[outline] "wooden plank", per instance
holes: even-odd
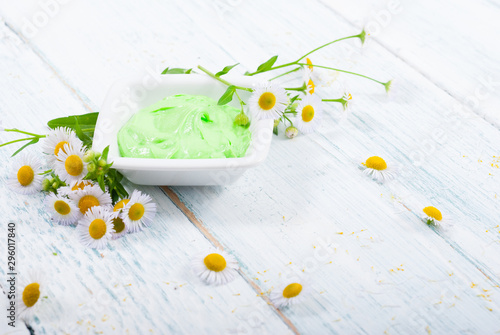
[[[396,0],[384,2],[374,2],[366,0],[358,0],[346,2],[337,0],[321,0],[324,5],[359,28],[365,26],[372,31],[373,38],[397,57],[403,60],[457,100],[494,125],[500,128],[500,116],[497,111],[500,101],[498,93],[500,85],[500,67],[498,61],[500,51],[493,41],[498,38],[500,23],[497,19],[500,14],[500,8],[497,3],[490,1],[447,0],[438,2],[425,0],[417,2]]]
[[[158,207],[158,214],[153,226],[145,231],[110,243],[110,248],[101,252],[84,248],[78,240],[74,227],[65,227],[52,223],[43,205],[44,195],[40,194],[29,196],[18,195],[7,188],[6,179],[10,172],[10,163],[0,164],[0,206],[3,218],[2,233],[6,236],[6,222],[16,222],[19,279],[30,268],[39,268],[47,277],[43,301],[32,324],[36,334],[53,333],[165,333],[207,333],[222,332],[233,333],[253,331],[264,333],[278,332],[293,333],[293,325],[283,316],[277,315],[242,276],[228,286],[212,287],[203,284],[191,271],[190,261],[197,251],[211,247],[212,243],[203,236],[159,189],[154,187],[136,187],[154,197]],[[61,113],[84,113],[88,108],[65,83],[24,44],[5,26],[0,26],[4,38],[0,40],[0,75],[8,80],[0,82],[1,120],[4,127],[17,127],[42,133],[46,131],[45,122]],[[8,163],[14,148],[1,148],[0,159]],[[7,238],[1,237],[0,250],[7,250]],[[5,258],[2,258],[0,273],[6,277]],[[14,137],[3,133],[0,138],[4,142]],[[129,190],[137,186],[126,184]],[[33,152],[41,149],[31,147]]]
[[[349,80],[358,87],[353,93],[369,92],[359,96],[355,114],[338,127],[326,127],[317,135],[296,139],[292,142],[276,141],[266,164],[251,172],[238,184],[225,188],[179,188],[175,190],[191,212],[207,226],[203,229],[233,248],[245,266],[244,272],[264,289],[274,287],[288,268],[302,270],[311,256],[316,293],[306,305],[285,312],[301,331],[308,332],[405,332],[415,329],[445,333],[452,329],[494,333],[498,316],[497,268],[498,235],[487,229],[497,212],[493,190],[498,186],[498,178],[484,174],[494,172],[470,157],[478,146],[484,161],[497,152],[498,131],[470,113],[459,115],[456,129],[446,126],[454,115],[445,112],[457,102],[428,82],[424,77],[375,44],[362,55],[351,47],[319,54],[315,61],[338,63],[383,78],[387,73],[407,78],[400,86],[401,96],[388,104],[369,83]],[[166,20],[161,15],[149,17],[148,28],[159,35],[144,34],[137,40],[138,19],[103,4],[98,15],[100,42],[95,41],[96,34],[82,34],[77,27],[84,23],[75,12],[91,14],[97,6],[82,5],[65,13],[65,28],[73,34],[58,32],[56,24],[32,40],[38,51],[57,66],[62,76],[68,78],[99,106],[106,83],[96,84],[93,78],[121,73],[130,67],[129,53],[136,56],[136,69],[148,62],[185,65],[195,64],[189,59],[203,50],[203,63],[215,68],[238,60],[251,69],[271,54],[278,53],[291,60],[298,50],[307,50],[329,37],[352,33],[352,27],[327,11],[317,11],[318,7],[286,2],[267,4],[268,11],[260,11],[258,5],[240,4],[215,24],[205,17],[217,18],[219,13],[210,5],[202,4],[167,7],[152,2],[148,10],[166,15],[175,21]],[[412,197],[424,196],[424,202],[435,201],[459,218],[449,233],[429,230],[411,213],[393,215],[392,194],[414,210]],[[401,182],[382,188],[363,177],[357,169],[359,161],[377,152],[404,164]],[[346,255],[332,252],[332,265],[314,262],[314,249],[321,244],[349,250]],[[77,55],[97,66],[84,74],[69,64]],[[69,45],[75,45],[74,38],[84,46],[76,52],[69,48],[61,52],[54,48],[54,35]],[[126,3],[121,6],[141,15],[144,11],[143,5]],[[364,239],[346,234],[363,230],[374,234]],[[99,63],[111,55],[114,71]],[[440,127],[447,137],[446,141],[432,137]],[[321,35],[308,33],[313,27],[325,27]],[[146,46],[150,60],[136,55]],[[174,41],[169,51],[159,40]],[[123,36],[124,41],[114,41],[112,36]],[[97,43],[101,49],[98,55],[92,46]],[[331,88],[322,93],[339,94]],[[293,220],[282,223],[282,215]],[[338,113],[328,119],[334,124]],[[115,50],[124,50],[124,55],[116,55]],[[349,53],[352,64],[344,59]],[[284,19],[276,21],[277,12]]]

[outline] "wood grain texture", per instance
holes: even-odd
[[[292,333],[282,320],[241,276],[229,286],[211,287],[204,284],[192,273],[191,262],[196,253],[209,248],[211,244],[157,187],[138,187],[154,198],[158,208],[158,214],[153,227],[143,232],[109,243],[109,249],[100,252],[84,248],[79,241],[74,227],[65,227],[52,223],[43,205],[44,196],[40,194],[29,196],[18,195],[6,187],[6,180],[10,172],[9,156],[15,148],[1,148],[0,157],[4,163],[0,165],[0,200],[2,211],[2,235],[0,249],[7,249],[6,230],[7,222],[15,222],[17,227],[18,278],[25,275],[30,268],[38,269],[45,274],[44,299],[32,323],[36,334],[59,334],[116,333],[120,334],[173,333],[241,333],[253,328],[263,333],[279,332]],[[0,74],[10,79],[3,82],[0,91],[2,127],[14,126],[44,133],[46,121],[58,115],[59,111],[70,110],[75,114],[86,112],[86,107],[74,94],[25,44],[16,45],[16,36],[3,26],[5,37],[0,42]],[[6,275],[6,259],[2,257],[0,271],[3,279]],[[255,323],[254,315],[266,315],[266,322]],[[15,137],[2,133],[2,143]],[[40,148],[31,147],[30,151],[40,153]],[[1,333],[7,329],[2,319]],[[136,186],[127,184],[129,190]]]
[[[317,91],[326,98],[341,95],[340,84],[348,86],[356,99],[352,115],[345,116],[334,106],[328,106],[323,127],[318,133],[288,141],[276,137],[266,163],[248,172],[236,184],[226,187],[177,187],[172,198],[197,228],[196,234],[230,250],[242,264],[242,273],[255,290],[265,292],[298,275],[308,276],[313,292],[307,302],[282,313],[300,333],[493,333],[500,330],[499,288],[500,276],[498,214],[498,146],[500,135],[495,119],[482,102],[479,109],[464,107],[463,95],[472,95],[480,77],[486,78],[492,61],[481,51],[485,40],[474,41],[474,35],[432,44],[432,28],[444,35],[463,30],[454,19],[451,28],[439,21],[443,15],[427,15],[430,1],[421,6],[404,2],[404,10],[363,50],[355,40],[323,51],[311,58],[317,64],[331,64],[365,73],[384,81],[397,76],[399,93],[388,101],[378,85],[350,77],[324,74],[325,82]],[[350,4],[332,2],[303,4],[295,1],[258,2],[148,2],[148,6],[130,1],[118,3],[70,2],[34,36],[25,41],[78,97],[80,111],[85,105],[98,110],[110,83],[132,70],[158,71],[167,66],[191,66],[201,63],[214,70],[239,62],[250,71],[271,55],[278,54],[283,62],[333,38],[356,33],[358,15],[381,7],[357,1],[353,10]],[[358,169],[360,162],[375,153],[402,165],[402,175],[396,182],[382,186],[366,178]],[[34,15],[41,8],[34,2],[0,8],[0,12],[12,30],[23,36],[23,19]],[[418,218],[423,205],[434,204],[454,220],[447,229],[430,229]],[[465,18],[472,5],[483,15],[492,8],[490,3],[455,2],[457,18]],[[184,305],[202,312],[226,308],[222,300],[210,308],[193,299]],[[252,315],[258,326],[274,311],[270,307]],[[477,46],[468,53],[457,53],[458,47],[471,44]],[[267,328],[278,334],[285,324],[274,322]],[[170,249],[173,254],[185,252],[184,243]],[[452,6],[446,3],[436,12],[442,14]],[[130,253],[122,258],[131,264],[135,258]],[[213,329],[221,329],[223,323],[216,320]],[[184,318],[171,327],[183,327]],[[185,218],[168,219],[189,224]],[[250,328],[250,333],[264,332],[259,328]],[[161,194],[155,191],[155,199],[162,200]],[[485,100],[497,106],[493,97]],[[414,37],[403,41],[402,35]],[[424,42],[412,43],[418,37]],[[127,306],[120,313],[129,313]]]

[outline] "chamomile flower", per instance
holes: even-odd
[[[277,308],[281,308],[300,303],[310,294],[310,287],[304,280],[300,280],[300,279],[295,281],[284,284],[281,285],[272,291],[270,295],[270,299]]]
[[[122,210],[125,205],[131,200],[129,199],[123,199],[118,202],[115,205],[113,209],[112,217],[112,221],[113,227],[114,232],[112,232],[112,239],[117,239],[121,237],[127,233],[128,232],[128,228],[123,219]]]
[[[97,249],[103,249],[106,245],[107,242],[111,237],[113,230],[112,219],[111,212],[106,208],[98,206],[90,208],[79,222],[77,228],[80,240],[85,246]]]
[[[80,190],[82,190],[86,187],[95,185],[94,181],[88,180],[77,180],[73,181],[67,186],[60,187],[57,191],[58,191],[58,194],[63,195],[68,195],[73,192]]]
[[[18,317],[24,321],[29,322],[35,311],[39,308],[41,300],[43,296],[43,291],[45,288],[45,284],[44,277],[42,273],[38,271],[32,270],[28,272],[26,277],[20,276],[20,285],[18,288],[18,298],[16,298],[16,303],[18,310]]]
[[[210,251],[198,254],[192,261],[193,270],[200,278],[208,284],[219,285],[223,285],[233,281],[236,277],[239,266],[235,258],[224,251],[216,249],[211,249]]]
[[[87,173],[87,163],[83,161],[83,158],[85,151],[82,145],[78,143],[77,145],[71,146],[68,144],[64,144],[63,149],[59,151],[54,164],[56,174],[63,180],[67,183],[70,183],[74,181],[78,181],[84,178]]]
[[[423,221],[430,226],[441,226],[444,224],[450,223],[451,221],[451,217],[447,216],[445,217],[441,211],[437,208],[433,206],[427,206],[422,209],[421,216]]]
[[[40,159],[32,154],[22,154],[12,165],[13,171],[7,182],[9,187],[18,193],[24,194],[26,195],[35,193],[41,190],[42,176],[38,174],[40,172],[41,164]]]
[[[322,116],[322,103],[321,99],[317,96],[308,94],[301,100],[296,109],[297,115],[294,121],[294,124],[302,133],[307,134],[312,132],[319,126],[319,122]]]
[[[350,93],[346,90],[343,95],[340,102],[341,102],[342,106],[344,111],[349,112],[351,111],[352,106],[353,102],[353,98],[351,93]]]
[[[134,190],[130,197],[130,200],[126,199],[122,200],[127,203],[122,210],[122,218],[128,228],[128,232],[137,232],[142,230],[146,227],[150,226],[153,220],[156,213],[156,204],[152,202],[152,198],[146,194],[142,194],[139,190]]]
[[[63,225],[70,225],[74,223],[81,217],[81,213],[76,206],[72,200],[65,198],[60,195],[51,194],[46,197],[45,202],[49,212],[51,215],[53,220]]]
[[[110,195],[106,192],[104,192],[100,189],[99,185],[86,186],[83,190],[77,190],[72,192],[68,195],[70,199],[74,201],[81,214],[85,214],[89,209],[95,206],[109,207],[112,203]]]
[[[384,159],[378,156],[372,156],[362,163],[362,168],[364,174],[381,183],[383,183],[394,179],[398,176],[399,172],[399,168],[397,164],[391,162],[387,163]]]
[[[262,119],[276,119],[280,118],[289,101],[286,90],[270,82],[266,82],[261,84],[255,89],[248,102],[250,111],[255,119],[259,120]]]
[[[48,164],[51,165],[55,162],[57,156],[60,150],[64,150],[64,145],[67,144],[71,147],[81,145],[81,141],[77,137],[74,131],[69,128],[63,127],[59,127],[54,129],[49,132],[44,140],[42,151],[48,155],[47,160]]]

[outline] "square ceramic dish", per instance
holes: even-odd
[[[179,94],[206,95],[217,101],[225,91],[227,87],[214,79],[204,75],[192,74],[173,74],[165,75],[146,74],[135,76],[112,86],[105,100],[98,117],[94,136],[93,149],[100,152],[109,145],[109,151],[108,160],[114,162],[113,166],[132,182],[141,185],[222,185],[232,183],[242,175],[248,168],[256,166],[264,160],[268,153],[272,137],[273,120],[267,120],[251,121],[250,130],[252,134],[252,140],[245,156],[240,158],[194,159],[153,159],[120,157],[117,141],[117,133],[128,120],[138,111],[170,95]],[[227,76],[227,80],[238,86],[253,87],[256,83],[254,78],[241,76]],[[249,92],[239,91],[241,99],[248,101]],[[240,103],[233,101],[229,104],[238,108]]]

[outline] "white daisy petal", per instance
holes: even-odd
[[[83,157],[85,153],[84,147],[80,144],[76,144],[75,146],[71,146],[68,144],[64,144],[63,149],[59,151],[54,164],[55,172],[61,179],[67,183],[69,183],[83,179],[87,173],[87,163],[83,161]]]
[[[45,278],[41,271],[32,270],[27,272],[25,277],[22,273],[19,276],[19,280],[18,293],[16,298],[16,302],[18,317],[28,323],[32,317],[35,311],[39,308],[45,287]]]
[[[217,285],[224,285],[234,280],[237,276],[239,267],[238,263],[234,257],[224,251],[213,248],[206,252],[200,253],[193,258],[192,264],[195,274],[208,284]]]
[[[47,163],[51,166],[55,163],[56,157],[60,150],[64,150],[63,148],[65,144],[67,144],[72,147],[83,146],[82,142],[78,139],[75,133],[72,129],[64,127],[59,127],[54,129],[49,132],[44,140],[42,149],[44,153],[48,155],[47,158]]]
[[[305,134],[311,133],[319,126],[323,111],[321,98],[316,95],[307,94],[300,102],[297,107],[296,111],[297,115],[294,120],[294,125],[300,131]]]
[[[395,179],[399,174],[399,165],[393,162],[387,162],[382,158],[378,156],[372,156],[362,163],[361,169],[363,169],[363,173],[373,179],[380,183],[384,183]]]
[[[133,233],[140,231],[149,226],[150,226],[153,220],[156,213],[156,204],[152,202],[152,198],[148,195],[144,194],[137,190],[134,190],[129,200],[123,208],[121,214],[121,216],[125,223],[128,228],[128,231]]]
[[[70,225],[76,223],[82,215],[72,200],[65,198],[60,195],[56,195],[52,193],[46,197],[45,202],[49,212],[51,215],[53,220],[63,225]]]
[[[253,118],[256,120],[265,119],[279,119],[289,102],[289,100],[285,89],[270,82],[266,82],[259,85],[254,91],[248,101],[249,108]]]
[[[113,230],[112,217],[111,213],[108,208],[96,206],[89,209],[83,217],[78,223],[77,230],[80,240],[85,246],[97,249],[102,249],[106,247],[107,242],[111,239]]]
[[[7,185],[13,190],[18,193],[24,194],[26,195],[33,194],[41,190],[42,176],[37,174],[41,172],[41,163],[39,158],[32,154],[21,154],[12,165],[13,171],[7,181]]]
[[[281,285],[272,291],[270,295],[270,299],[277,308],[281,308],[289,306],[300,303],[310,294],[310,286],[304,279],[298,279]]]
[[[111,197],[108,192],[103,192],[98,185],[91,185],[93,186],[88,186],[81,190],[72,191],[68,196],[74,202],[81,213],[84,214],[92,207],[97,206],[106,207],[110,207],[112,203]]]

